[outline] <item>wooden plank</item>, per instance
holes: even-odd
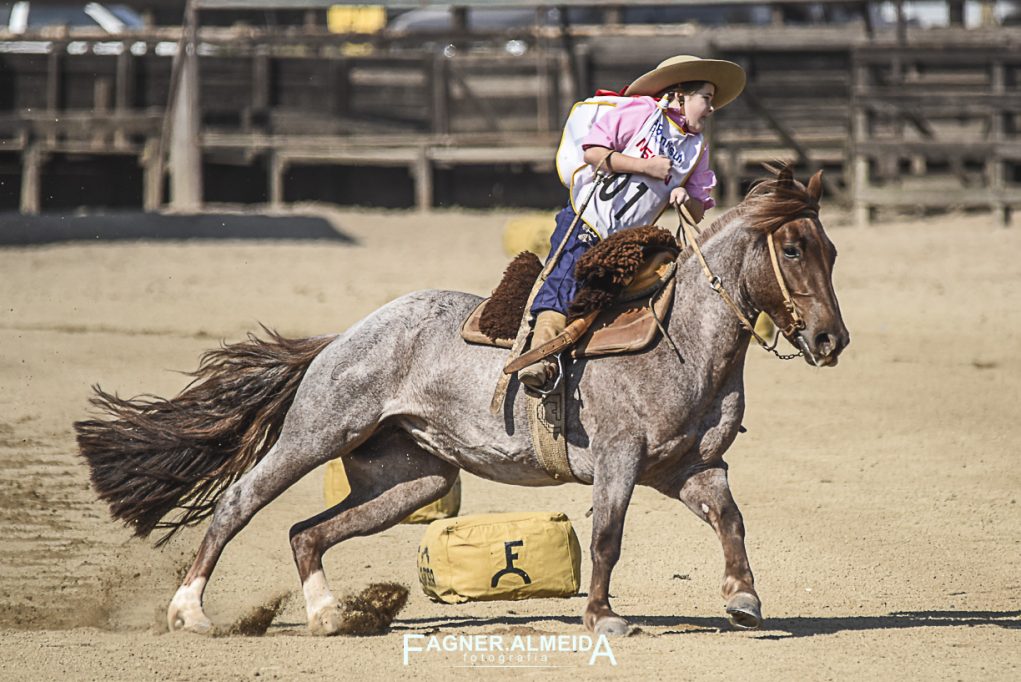
[[[200,10],[236,10],[240,9],[255,10],[288,9],[326,9],[333,5],[355,5],[364,4],[364,0],[198,0],[196,4]],[[470,7],[536,7],[536,0],[456,0],[452,5],[459,8]],[[585,7],[598,6],[620,6],[620,0],[557,0],[556,6],[560,7],[581,6]],[[414,9],[422,6],[421,0],[376,0],[374,4],[395,9]],[[676,6],[691,5],[705,5],[704,0],[643,0],[643,4]],[[822,4],[830,3],[843,5],[847,4],[846,0],[785,0],[785,4],[815,3]],[[715,4],[736,6],[740,5],[757,4],[754,0],[717,0]]]
[[[418,149],[413,147],[397,149],[375,149],[367,148],[362,150],[354,149],[343,150],[339,149],[333,150],[328,149],[318,150],[307,149],[301,150],[283,149],[279,151],[280,158],[290,163],[378,166],[385,167],[410,166],[414,164],[418,158]]]
[[[518,147],[491,147],[469,148],[463,147],[433,148],[428,151],[430,156],[436,163],[451,164],[511,164],[534,163],[553,163],[556,151],[554,146],[520,146]]]
[[[890,157],[890,156],[903,158],[918,154],[929,158],[955,158],[985,160],[992,155],[1013,159],[1021,157],[1021,141],[1006,142],[997,141],[970,142],[966,143],[945,141],[904,141],[871,140],[854,144],[854,150],[871,158]]]
[[[942,188],[938,190],[931,189],[877,188],[873,187],[864,191],[860,196],[863,201],[872,206],[919,206],[937,208],[960,206],[990,207],[998,203],[1021,205],[1021,188],[1005,190],[1001,193],[993,193],[990,189],[976,188],[964,188],[954,189]]]

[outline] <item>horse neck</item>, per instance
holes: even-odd
[[[745,345],[749,337],[734,311],[725,303],[721,295],[709,287],[707,278],[698,258],[689,248],[679,259],[673,312],[670,321],[671,334],[681,338],[692,339],[699,347],[727,358],[744,356],[736,352]],[[755,238],[751,232],[740,227],[734,219],[719,228],[707,233],[700,241],[699,246],[713,275],[719,277],[723,286],[747,318],[751,318],[753,311],[746,299],[744,281],[746,256],[754,246]]]

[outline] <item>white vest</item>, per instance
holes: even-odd
[[[620,153],[631,157],[646,158],[654,155],[668,157],[672,162],[672,171],[667,181],[663,182],[641,174],[617,174],[598,188],[581,217],[583,222],[600,237],[604,238],[620,229],[655,223],[667,205],[671,191],[685,183],[704,152],[704,140],[701,134],[686,134],[666,115],[664,101],[646,120]],[[594,169],[584,162],[584,152],[580,145],[595,121],[618,105],[631,99],[626,97],[595,97],[575,104],[568,118],[556,159],[558,173],[562,182],[570,191],[571,204],[576,212],[588,196],[594,182]]]

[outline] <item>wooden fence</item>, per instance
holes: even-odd
[[[711,142],[723,203],[735,204],[767,160],[791,159],[804,171],[825,168],[828,193],[865,223],[884,210],[978,206],[995,210],[1005,222],[1021,200],[1020,32],[1015,29],[908,31],[905,39],[846,28],[797,28],[625,31],[619,34],[565,38],[555,32],[532,32],[524,55],[505,52],[502,35],[487,48],[444,53],[442,44],[389,50],[310,30],[281,35],[209,29],[199,31],[199,147],[204,160],[228,159],[239,166],[259,162],[270,204],[285,201],[289,169],[308,166],[387,167],[406,170],[414,185],[414,202],[423,209],[434,204],[436,169],[514,164],[553,177],[553,153],[570,104],[599,87],[621,87],[664,57],[680,51],[734,59],[749,71],[748,92],[715,117]],[[142,205],[150,211],[162,205],[166,178],[159,149],[165,148],[167,95],[170,88],[171,58],[154,52],[174,43],[175,31],[136,35],[104,50],[116,54],[67,54],[75,35],[52,39],[48,54],[0,54],[0,179],[16,159],[21,211],[40,211],[48,159],[55,155],[132,157],[142,169]]]

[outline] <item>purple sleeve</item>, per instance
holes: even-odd
[[[702,154],[694,169],[689,176],[685,185],[689,195],[701,201],[705,209],[713,208],[716,204],[710,193],[717,183],[715,174],[709,167],[709,148],[707,144]]]
[[[644,97],[636,97],[630,101],[620,104],[612,110],[608,112],[595,122],[581,144],[583,150],[593,146],[605,147],[619,152],[623,150],[634,135],[641,127],[656,105],[654,98]]]

